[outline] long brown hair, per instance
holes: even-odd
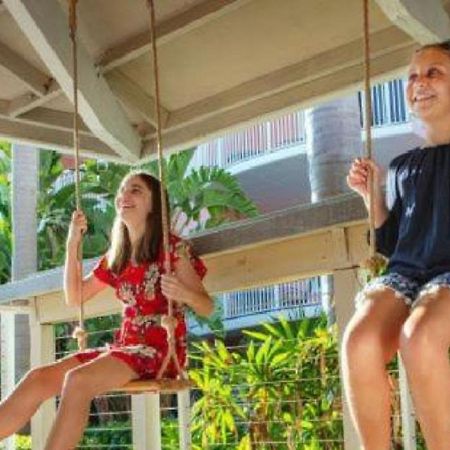
[[[147,216],[145,230],[141,239],[138,243],[134,256],[137,264],[153,261],[157,258],[162,244],[161,191],[161,183],[157,179],[147,172],[139,170],[130,173],[122,180],[122,184],[131,178],[136,176],[141,179],[152,193],[152,209]],[[111,237],[111,244],[108,253],[108,266],[113,273],[118,274],[126,267],[132,255],[132,247],[127,227],[117,214],[112,228]]]

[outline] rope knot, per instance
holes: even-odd
[[[78,346],[79,350],[83,350],[86,349],[87,345],[87,337],[88,335],[84,328],[77,326],[74,330],[72,336],[73,338],[77,339]]]
[[[177,324],[177,320],[175,317],[167,315],[166,315],[161,318],[161,325],[167,330],[169,335],[175,330]]]
[[[369,258],[368,258],[361,263],[360,267],[368,272],[369,276],[369,280],[374,278],[383,274],[387,266],[387,259],[379,254],[377,254]]]

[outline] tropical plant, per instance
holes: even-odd
[[[171,155],[165,163],[166,182],[173,216],[173,223],[179,233],[184,235],[222,224],[227,221],[240,217],[252,217],[257,215],[257,208],[245,194],[234,177],[222,169],[201,167],[198,171],[188,169],[195,149]],[[40,190],[38,202],[38,212],[39,222],[38,229],[40,256],[39,269],[47,268],[62,264],[65,250],[64,244],[71,213],[75,207],[74,182],[73,176],[69,176],[66,183],[57,183],[65,174],[58,153],[41,151],[40,168]],[[84,240],[83,254],[87,257],[97,256],[105,251],[108,245],[109,230],[114,216],[114,197],[124,176],[132,169],[128,166],[111,163],[102,163],[92,160],[85,160],[81,168],[82,176],[81,189],[82,207],[88,218],[89,228]],[[157,162],[153,161],[138,167],[158,176]]]
[[[228,221],[246,217],[255,217],[258,213],[256,206],[245,194],[236,178],[224,169],[217,167],[207,167],[203,166],[198,169],[192,169],[190,165],[195,149],[191,149],[170,156],[163,166],[166,174],[166,183],[175,224],[187,233],[200,231],[218,226]],[[157,161],[141,166],[157,177],[158,175]]]
[[[9,143],[0,142],[0,284],[8,281],[10,276],[11,258],[11,215],[10,192],[10,160],[11,156]]]
[[[41,150],[40,159],[38,204],[37,208],[38,220],[39,269],[50,268],[62,264],[65,252],[65,242],[72,212],[76,206],[74,180],[70,173],[66,182],[61,181],[65,174],[60,155],[55,152]],[[97,256],[106,250],[108,243],[109,230],[114,214],[113,207],[103,200],[103,197],[96,195],[95,191],[89,191],[90,185],[83,182],[81,192],[82,207],[88,218],[89,227],[83,242],[83,255],[87,258]],[[87,162],[82,169],[83,179],[88,165],[93,163]],[[110,178],[114,178],[113,173]]]
[[[194,344],[197,354],[191,357],[199,364],[189,372],[203,396],[194,404],[193,435],[196,448],[203,449],[213,445],[216,449],[234,442],[237,449],[258,448],[283,450],[305,449],[338,450],[342,437],[341,406],[336,342],[335,335],[327,330],[325,319],[290,322],[282,318],[276,323],[263,324],[260,331],[243,331],[247,339],[243,351],[230,351],[220,339],[212,345],[206,342]]]

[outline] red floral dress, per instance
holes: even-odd
[[[167,332],[160,324],[161,315],[167,314],[168,302],[161,292],[160,283],[160,277],[163,272],[163,251],[155,261],[134,266],[129,263],[118,276],[108,269],[106,256],[99,261],[93,272],[96,277],[114,288],[118,299],[123,303],[122,320],[121,327],[116,333],[114,342],[102,348],[89,349],[79,352],[75,355],[81,362],[88,362],[102,354],[107,353],[124,361],[143,379],[155,378],[167,352]],[[201,279],[205,276],[206,269],[202,261],[192,254],[191,248],[187,242],[175,236],[170,237],[172,266],[182,256],[187,256]],[[183,309],[174,304],[174,314],[178,321],[175,331],[176,341],[176,351],[181,367],[186,367],[186,324]],[[177,373],[172,362],[164,377],[176,377]]]

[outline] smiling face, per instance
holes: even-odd
[[[134,225],[145,224],[148,215],[152,210],[152,193],[145,181],[138,175],[132,175],[132,176],[125,178],[120,187],[115,200],[116,211],[119,216],[127,226]]]
[[[410,64],[407,89],[407,98],[411,111],[426,124],[431,126],[435,123],[445,120],[450,120],[450,53],[442,49],[432,47],[428,47],[415,53]]]

